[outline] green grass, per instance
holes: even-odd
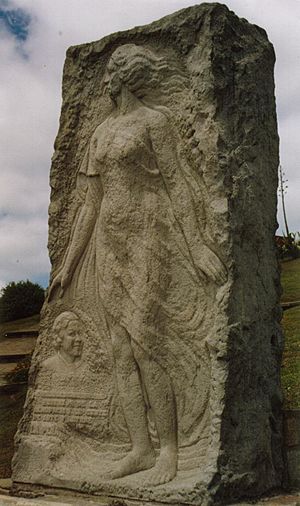
[[[285,406],[288,409],[296,409],[300,408],[300,307],[294,308],[284,312],[282,323],[285,335],[285,348],[283,356],[282,371],[282,384],[284,392]]]
[[[300,409],[300,306],[284,311],[282,322],[285,335],[285,347],[283,356],[282,371],[282,383],[284,395],[284,405],[286,409]],[[281,281],[283,289],[282,302],[300,301],[300,259],[297,259],[282,263],[282,268]]]
[[[282,270],[281,275],[281,282],[283,289],[283,293],[281,301],[283,302],[300,301],[300,258],[297,259],[283,262],[282,262],[281,266]]]
[[[34,330],[38,330],[39,326],[40,318],[40,314],[25,318],[24,318],[9,322],[1,323],[0,324],[0,338],[3,337],[6,332],[11,331]]]

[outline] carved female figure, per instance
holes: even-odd
[[[113,479],[150,468],[147,483],[155,485],[172,480],[177,473],[178,439],[176,404],[171,380],[162,358],[168,337],[170,316],[167,305],[173,305],[174,313],[181,302],[177,287],[181,276],[174,276],[174,252],[176,247],[181,261],[199,283],[206,277],[217,283],[225,282],[225,268],[215,253],[203,243],[190,193],[180,166],[176,143],[168,113],[164,108],[146,105],[144,94],[155,70],[157,58],[150,50],[131,44],[120,47],[113,53],[108,63],[106,84],[115,107],[111,115],[97,127],[90,141],[80,172],[87,182],[87,189],[79,217],[73,228],[71,239],[62,267],[52,282],[49,293],[50,300],[56,288],[60,287],[61,295],[71,282],[78,262],[89,246],[93,234],[96,246],[96,273],[101,300],[105,309],[110,331],[119,393],[132,445],[131,451],[108,470],[106,477]],[[152,412],[160,445],[160,456],[156,459],[148,429],[146,406]]]

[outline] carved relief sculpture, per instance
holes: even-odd
[[[184,283],[201,284],[205,276],[220,284],[226,280],[225,269],[216,254],[205,245],[193,206],[192,198],[177,152],[176,136],[171,127],[171,113],[143,103],[151,79],[156,82],[154,74],[161,63],[150,50],[131,44],[122,46],[113,53],[107,66],[105,82],[115,106],[112,114],[95,129],[79,174],[86,178],[86,194],[63,264],[50,286],[49,300],[59,284],[61,297],[72,280],[76,266],[95,233],[96,263],[95,273],[99,286],[99,296],[104,306],[111,337],[119,392],[132,446],[131,452],[107,472],[107,477],[116,478],[146,469],[154,468],[148,478],[149,484],[163,483],[174,478],[177,468],[177,425],[176,404],[167,364],[161,364],[157,356],[171,338],[168,327],[170,315],[185,304],[184,294],[172,278],[171,257],[174,253],[170,245],[179,243],[178,254],[181,258]],[[152,412],[160,444],[160,455],[155,464],[155,456],[147,426],[146,402]],[[174,221],[179,229],[175,230]]]
[[[260,47],[271,47],[260,30],[238,19],[224,7],[213,4],[195,7],[122,37],[117,35],[78,50],[71,49],[66,63],[63,114],[53,162],[49,246],[53,267],[50,286],[43,312],[41,337],[32,365],[31,382],[24,414],[16,440],[17,450],[14,461],[14,482],[19,491],[39,485],[80,490],[84,492],[134,498],[137,493],[142,500],[195,504],[217,497],[225,483],[237,483],[242,472],[250,474],[252,456],[242,441],[252,416],[241,408],[250,385],[246,379],[255,360],[254,341],[263,334],[262,342],[269,344],[270,331],[280,341],[280,331],[273,313],[277,303],[275,257],[270,238],[259,245],[272,260],[268,265],[256,264],[257,254],[244,230],[251,231],[255,243],[267,226],[269,232],[275,225],[275,208],[272,203],[264,225],[257,209],[258,188],[267,185],[266,202],[276,186],[272,171],[276,164],[277,141],[271,88],[264,92],[255,83],[250,95],[271,104],[269,120],[260,118],[260,112],[241,113],[239,129],[228,119],[235,116],[233,96],[226,94],[232,83],[223,64],[222,51],[212,36],[214,19],[234,27],[243,54],[255,40],[257,55],[251,63],[263,82],[272,82],[272,69],[266,78]],[[249,154],[249,143],[256,146],[256,158],[270,166],[269,176],[261,176]],[[244,73],[237,71],[236,99],[243,108]],[[259,440],[272,469],[268,433]],[[269,373],[271,397],[280,396],[275,376]],[[242,66],[234,49],[229,56],[235,61],[229,73]],[[279,460],[269,483],[276,483],[282,468]],[[256,475],[248,491],[264,490]],[[219,59],[218,67],[207,48],[214,48]],[[273,407],[266,401],[261,423]],[[265,134],[269,135],[269,155],[265,155]],[[249,276],[248,265],[256,265],[256,275]],[[235,484],[228,486],[228,497],[234,497]],[[243,127],[254,120],[258,130]],[[254,390],[261,384],[254,372]],[[261,309],[256,308],[255,297],[260,296]],[[237,403],[230,400],[236,387]],[[266,369],[276,371],[276,361]],[[270,444],[280,447],[280,438]],[[259,185],[254,177],[263,177]],[[76,73],[72,66],[81,65]],[[242,42],[246,32],[248,43]]]
[[[42,368],[55,374],[64,374],[66,370],[73,371],[79,367],[81,363],[82,348],[83,344],[79,318],[73,312],[64,312],[55,319],[53,327],[54,339],[54,346],[58,352],[54,356],[50,357],[43,362]]]

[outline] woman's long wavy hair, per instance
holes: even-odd
[[[117,72],[120,79],[128,88],[132,92],[139,98],[148,102],[153,98],[156,104],[165,102],[165,98],[175,93],[179,93],[185,90],[187,86],[187,79],[183,70],[174,57],[156,56],[153,51],[143,46],[139,46],[134,44],[125,44],[117,48],[111,56],[108,65],[108,69],[111,74]]]

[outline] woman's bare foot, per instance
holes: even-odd
[[[143,451],[137,451],[133,450],[127,455],[122,459],[113,464],[105,473],[103,477],[109,480],[115,479],[145,470],[149,469],[154,466],[155,462],[155,453],[152,449],[147,452]]]
[[[147,473],[147,477],[145,480],[145,485],[153,486],[163,484],[168,482],[172,480],[176,476],[177,472],[177,452],[165,450],[162,450],[158,459],[155,465],[152,470]]]

